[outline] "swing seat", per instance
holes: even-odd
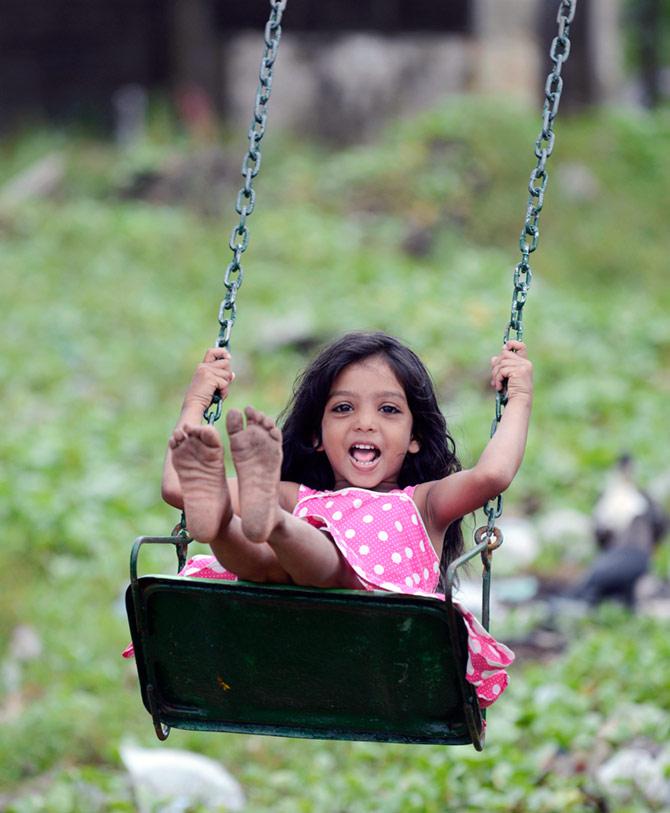
[[[131,582],[125,598],[144,705],[152,717],[158,738],[166,739],[170,728],[276,735],[293,737],[410,743],[471,744],[479,751],[483,747],[484,723],[474,688],[465,679],[467,636],[463,620],[449,601],[380,592],[317,589],[157,575],[137,576],[137,559],[143,543],[176,545],[181,565],[185,558],[185,543],[181,537],[140,537],[131,553]]]

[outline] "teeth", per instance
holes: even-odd
[[[381,455],[380,451],[376,445],[369,443],[354,443],[350,448],[349,453],[358,466],[366,467],[370,467],[374,466]]]

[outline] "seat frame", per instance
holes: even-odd
[[[452,564],[448,570],[446,600],[376,591],[321,589],[163,575],[137,575],[140,551],[146,544],[175,547],[180,570],[186,562],[189,537],[139,537],[132,546],[126,604],[144,706],[152,717],[158,739],[165,740],[171,728],[263,734],[294,737],[412,743],[471,744],[478,750],[483,750],[485,719],[473,686],[466,681],[467,635],[463,619],[451,602],[457,569],[480,553],[484,562],[483,621],[487,628],[491,565],[485,540]]]

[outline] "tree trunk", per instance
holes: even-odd
[[[638,54],[640,69],[640,77],[642,86],[643,104],[650,108],[655,108],[659,105],[661,96],[660,83],[660,55],[662,23],[661,16],[661,0],[638,0],[636,12]]]

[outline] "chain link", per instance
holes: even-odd
[[[521,258],[514,270],[512,303],[510,319],[505,330],[503,342],[507,343],[511,333],[520,341],[523,337],[523,311],[533,276],[529,260],[530,254],[536,250],[539,240],[539,218],[544,202],[544,196],[548,180],[546,164],[553,151],[555,139],[553,126],[559,107],[563,87],[562,68],[570,53],[570,27],[575,15],[577,0],[560,0],[557,16],[558,32],[551,43],[549,54],[553,66],[545,81],[544,94],[545,98],[542,115],[542,126],[535,144],[534,152],[537,162],[530,175],[528,190],[529,194],[524,222],[519,239]],[[487,517],[487,531],[492,536],[496,520],[503,514],[503,495],[499,495],[495,500],[488,500],[483,509]],[[507,394],[504,390],[496,394],[495,415],[491,428],[490,437],[495,434],[507,401]]]
[[[242,163],[241,173],[245,181],[237,195],[235,210],[239,216],[239,222],[232,229],[229,246],[233,256],[226,270],[224,278],[225,295],[220,304],[218,313],[219,331],[216,341],[218,347],[228,347],[237,315],[236,297],[243,280],[242,256],[248,247],[250,238],[246,220],[254,211],[257,196],[252,183],[260,171],[262,157],[261,152],[261,142],[264,136],[267,120],[267,106],[271,95],[273,72],[281,36],[281,19],[288,0],[270,0],[271,12],[264,30],[264,48],[259,73],[259,80],[252,119],[248,133],[249,146]],[[211,424],[219,419],[222,409],[221,399],[217,392],[205,414],[205,419]]]

